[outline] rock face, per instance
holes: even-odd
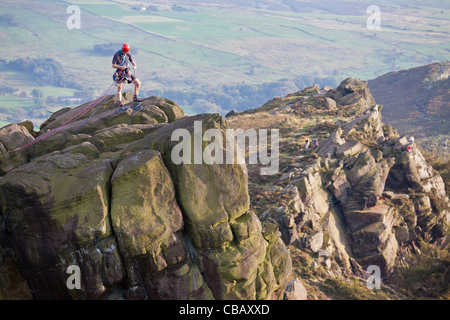
[[[307,292],[301,281],[298,279],[292,280],[294,281],[289,282],[285,292],[284,299],[285,300],[307,300]]]
[[[391,72],[369,81],[368,85],[377,102],[385,106],[382,111],[385,122],[392,125],[406,135],[415,137],[417,144],[427,151],[439,154],[446,160],[450,159],[450,150],[447,143],[449,136],[449,130],[440,126],[444,119],[450,119],[450,93],[449,89],[450,83],[450,61],[442,61],[423,66],[417,67],[396,72]]]
[[[14,153],[13,151],[25,144],[34,140],[34,137],[30,133],[24,126],[16,124],[11,124],[0,129],[0,174],[2,175],[13,169],[13,168],[25,163],[28,161],[29,154],[27,152],[19,153]]]
[[[24,127],[16,125],[2,130],[0,137],[3,159],[1,163],[0,192],[0,271],[11,276],[0,278],[0,288],[17,288],[14,292],[0,291],[1,299],[118,299],[281,299],[291,275],[291,258],[276,228],[267,228],[249,208],[249,201],[246,165],[175,164],[170,156],[177,143],[170,138],[175,129],[186,129],[192,136],[194,121],[202,121],[203,131],[214,127],[224,133],[229,126],[223,117],[213,114],[185,117],[181,108],[170,100],[153,97],[144,100],[142,110],[134,116],[132,111],[116,114],[112,98],[107,101],[101,110],[80,128],[87,116],[17,154],[13,160],[7,152],[35,139]],[[54,114],[41,128],[40,135],[58,127],[78,113],[66,109]],[[70,289],[68,285],[68,266],[78,266],[80,270],[81,289]]]
[[[334,90],[318,93],[322,101],[310,99],[307,89],[287,98],[291,106],[302,106],[301,102],[291,101],[305,94],[306,104],[319,101],[314,107],[330,113],[329,98],[337,102],[336,108],[343,113],[349,111],[350,119],[335,126],[326,139],[317,147],[302,151],[293,158],[299,162],[284,169],[277,187],[285,191],[295,188],[298,192],[290,201],[296,206],[286,207],[281,213],[270,209],[261,214],[261,218],[277,222],[286,244],[294,244],[320,255],[325,251],[344,268],[352,268],[356,263],[365,269],[372,264],[380,267],[383,277],[390,277],[396,263],[400,247],[416,240],[418,236],[430,234],[435,242],[448,233],[448,199],[442,178],[425,160],[418,148],[405,137],[399,137],[392,128],[383,124],[380,113],[382,106],[376,105],[365,82],[357,79],[347,79]],[[304,113],[306,109],[292,110]],[[412,146],[412,151],[408,153],[408,146]],[[293,224],[283,223],[294,220]]]
[[[368,266],[379,266],[383,278],[389,278],[409,245],[414,249],[419,238],[440,246],[448,236],[449,202],[443,179],[426,161],[417,146],[382,122],[380,111],[364,82],[357,79],[346,79],[337,89],[321,90],[316,86],[286,97],[273,100],[259,109],[237,114],[227,120],[215,113],[186,117],[180,107],[166,99],[151,97],[142,102],[140,111],[132,110],[117,113],[111,96],[91,119],[87,113],[71,125],[60,127],[87,106],[57,111],[36,133],[28,123],[10,125],[0,130],[0,299],[307,299],[306,291],[299,279],[293,279],[292,263],[289,250],[300,249],[305,255],[293,256],[330,277],[353,274],[364,279]],[[271,182],[258,190],[256,196],[248,186],[253,167],[237,164],[236,145],[231,151],[228,144],[214,148],[214,157],[231,154],[235,164],[219,164],[213,160],[208,138],[204,137],[210,129],[215,129],[214,141],[226,140],[226,133],[234,119],[260,112],[283,113],[310,124],[307,135],[320,138],[320,145],[300,149],[297,135],[292,147],[288,136],[281,146],[280,175],[258,180]],[[79,267],[81,289],[70,288],[68,267]],[[312,124],[314,112],[342,120]],[[261,197],[264,207],[251,207],[250,195]],[[275,207],[263,197],[272,192],[280,202]],[[35,141],[30,148],[16,151],[21,145]],[[195,161],[195,150],[202,155],[200,162]],[[301,121],[286,118],[293,126]]]
[[[133,289],[134,297],[156,299],[185,299],[189,297],[203,298],[211,297],[211,293],[203,279],[197,267],[188,259],[186,247],[182,239],[183,217],[176,201],[173,183],[159,153],[153,150],[143,150],[131,154],[119,162],[111,179],[112,187],[111,222],[118,241],[118,246],[127,271],[127,284]]]
[[[422,227],[422,231],[431,231],[435,224],[444,224],[445,211],[422,214],[411,205],[407,207],[391,202],[383,194],[387,187],[398,194],[407,193],[409,188],[415,190],[415,198],[423,197],[428,198],[427,194],[432,193],[448,204],[448,200],[442,178],[428,165],[419,150],[404,137],[398,138],[384,135],[385,129],[381,120],[380,107],[374,105],[365,83],[347,79],[337,89],[337,96],[349,91],[356,93],[361,97],[359,101],[353,101],[356,105],[365,106],[363,115],[345,124],[332,134],[329,140],[323,144],[327,147],[317,152],[328,157],[324,164],[328,172],[326,176],[330,178],[325,187],[332,193],[334,206],[338,205],[338,209],[342,214],[343,221],[348,231],[352,256],[365,268],[370,265],[380,266],[383,276],[387,277],[392,272],[400,245],[411,240],[408,233],[414,233],[416,225],[410,217],[432,216],[432,222]],[[407,152],[408,144],[413,146],[412,153]]]
[[[253,299],[276,298],[281,284],[285,285],[290,272],[291,264],[287,250],[278,236],[270,241],[265,239],[259,219],[249,209],[248,183],[246,166],[226,164],[198,165],[183,164],[175,165],[171,159],[173,147],[178,143],[171,140],[171,134],[174,130],[182,128],[189,131],[194,142],[194,122],[201,121],[204,131],[208,128],[219,128],[223,131],[230,128],[220,115],[201,115],[183,119],[169,126],[153,132],[123,152],[127,153],[152,146],[161,152],[162,157],[173,178],[178,202],[185,215],[186,228],[190,233],[192,245],[192,254],[198,259],[204,271],[207,282],[212,284],[211,289],[216,297],[230,299],[245,299],[249,297]]]
[[[82,268],[85,299],[89,299],[106,294],[106,288],[101,275],[109,276],[104,281],[113,286],[121,280],[124,271],[121,265],[111,227],[108,218],[110,179],[113,169],[110,160],[99,160],[91,162],[81,154],[52,155],[44,159],[27,164],[5,176],[1,181],[1,203],[6,229],[11,237],[14,250],[17,255],[20,268],[35,295],[44,299],[67,298],[76,293],[67,289],[63,272],[71,265],[77,265]],[[116,248],[110,254],[103,251],[111,247]]]

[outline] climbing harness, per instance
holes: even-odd
[[[79,131],[95,114],[103,105],[106,100],[101,104],[100,104],[88,118],[80,125],[74,133],[75,136]],[[122,79],[116,83],[117,85],[124,80]],[[119,109],[122,108],[121,106]],[[116,112],[114,113],[117,113],[117,109]]]
[[[130,78],[129,69],[129,65],[128,60],[127,53],[123,54],[125,53],[121,50],[122,60],[123,60],[121,66],[120,64],[121,67],[126,66],[126,68],[122,70],[123,69],[117,69],[115,73],[113,75],[113,79],[114,81],[119,83],[119,84],[125,80],[129,83],[131,83],[132,82]]]

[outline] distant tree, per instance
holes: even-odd
[[[96,54],[104,56],[111,56],[116,52],[122,47],[122,43],[115,43],[109,42],[111,43],[98,44],[94,45],[92,51],[95,55]],[[131,54],[136,54],[138,53],[138,49],[133,46],[131,46]]]
[[[172,11],[181,12],[197,12],[193,9],[187,8],[177,5],[173,5],[171,8]]]
[[[81,87],[78,80],[74,76],[69,74],[64,71],[62,64],[51,58],[40,58],[36,59],[24,58],[13,60],[7,63],[4,63],[4,68],[8,70],[18,71],[30,74],[38,85],[47,85],[59,87],[75,88],[76,89]]]
[[[0,16],[0,25],[4,24],[4,25],[12,27],[17,27],[18,25],[17,21],[16,20],[14,15],[10,14],[5,14]]]
[[[44,104],[44,97],[43,93],[41,89],[36,89],[36,88],[32,90],[31,94],[33,98],[34,102],[34,105],[37,107],[42,107]]]
[[[41,98],[43,97],[43,93],[41,89],[40,89],[34,88],[36,89],[33,89],[31,93],[32,97],[37,98]]]
[[[118,43],[113,43],[109,42],[111,43],[98,44],[94,45],[93,49],[93,53],[106,56],[112,55],[120,48],[122,44]]]
[[[46,101],[47,104],[52,104],[57,103],[57,98],[53,96],[48,96],[45,101]]]

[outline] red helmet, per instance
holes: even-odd
[[[126,53],[128,53],[130,50],[130,46],[126,43],[124,43],[122,47],[122,51]]]

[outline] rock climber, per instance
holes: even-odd
[[[304,148],[307,149],[309,148],[309,140],[307,140],[306,139]]]
[[[119,107],[123,107],[122,102],[122,90],[124,81],[127,81],[129,83],[133,83],[135,87],[134,90],[134,102],[142,102],[142,99],[138,98],[141,83],[133,74],[129,72],[128,61],[132,64],[134,70],[136,70],[137,66],[132,57],[130,53],[130,46],[126,43],[124,43],[121,50],[117,51],[114,55],[112,62],[112,67],[117,70],[114,76],[114,80],[118,82],[117,94],[117,98],[119,103]]]
[[[315,148],[319,146],[318,141],[319,140],[315,139],[313,141],[314,145],[314,149]]]
[[[410,145],[408,145],[407,150],[408,153],[411,153],[412,151],[412,146]]]

